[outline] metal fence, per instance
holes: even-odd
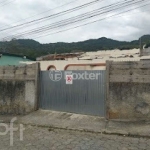
[[[42,71],[41,74],[41,88],[40,107],[43,109],[47,110],[51,110],[67,112],[82,114],[93,115],[97,115],[103,117],[105,116],[105,70],[99,70],[97,71],[72,71],[68,73],[68,71],[54,72],[53,73],[49,71]],[[72,74],[74,79],[72,84],[66,84],[66,74]],[[57,81],[59,79],[57,82],[55,77],[57,77]],[[56,74],[57,72],[57,76],[55,76]]]

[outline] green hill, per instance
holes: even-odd
[[[9,53],[23,55],[30,56],[28,57],[34,58],[51,53],[51,54],[58,53],[68,53],[78,51],[85,51],[83,52],[102,50],[113,49],[117,48],[122,50],[124,49],[128,49],[139,48],[140,39],[129,42],[123,41],[119,41],[102,37],[103,38],[95,39],[91,39],[86,41],[69,43],[57,42],[59,43],[40,44],[39,42],[29,39],[14,39],[8,42],[0,42],[0,52],[4,52]],[[150,35],[145,35],[141,37],[142,41],[142,45],[148,43],[146,44],[150,45]]]

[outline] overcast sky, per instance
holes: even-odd
[[[70,28],[92,21],[108,17],[122,11],[133,8],[140,5],[134,5],[134,6],[119,10],[114,11],[111,13],[89,19],[84,22],[77,23],[77,24],[66,27],[48,31],[35,35],[27,36],[29,35],[23,36],[18,37],[21,38],[27,38],[34,39],[42,43],[68,42],[73,42],[82,41],[90,39],[96,39],[101,37],[105,37],[123,41],[129,41],[138,39],[141,36],[145,34],[150,34],[150,4],[145,7],[139,8],[130,12],[123,14],[94,23],[67,31],[54,34],[50,34],[56,32]],[[2,29],[16,25],[36,19],[47,16],[64,11],[89,2],[94,1],[94,0],[52,0],[4,0],[0,0],[0,29]],[[34,24],[20,28],[16,28],[0,32],[0,41],[2,41],[4,37],[11,36],[13,37],[15,34],[24,32],[39,27],[53,23],[84,13],[109,5],[115,2],[119,2],[124,0],[103,0],[103,2],[99,2],[83,9],[55,18],[52,18],[47,20],[43,20],[42,22]],[[142,5],[145,4],[150,3],[150,1],[146,0]],[[44,37],[35,38],[42,35]],[[45,36],[49,34],[52,35]]]

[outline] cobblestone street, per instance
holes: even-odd
[[[137,138],[121,136],[113,135],[107,135],[91,133],[75,131],[64,130],[44,128],[40,127],[25,126],[24,137],[23,141],[20,141],[20,136],[19,131],[15,132],[14,133],[14,146],[10,147],[10,132],[7,133],[7,135],[0,135],[0,149],[3,150],[149,150],[150,148],[150,139],[144,138]],[[5,129],[1,129],[4,127],[1,127],[0,133],[1,131],[1,133],[5,131]]]

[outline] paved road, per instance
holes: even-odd
[[[74,131],[62,130],[57,129],[53,130],[47,128],[37,127],[26,126],[25,128],[24,135],[24,140],[20,142],[20,136],[19,131],[15,132],[14,133],[14,146],[10,148],[10,142],[9,133],[6,135],[0,135],[0,150],[150,150],[150,139],[144,138],[138,138],[126,137],[114,135],[107,135],[91,133]],[[4,132],[4,128],[0,126],[0,133]]]

